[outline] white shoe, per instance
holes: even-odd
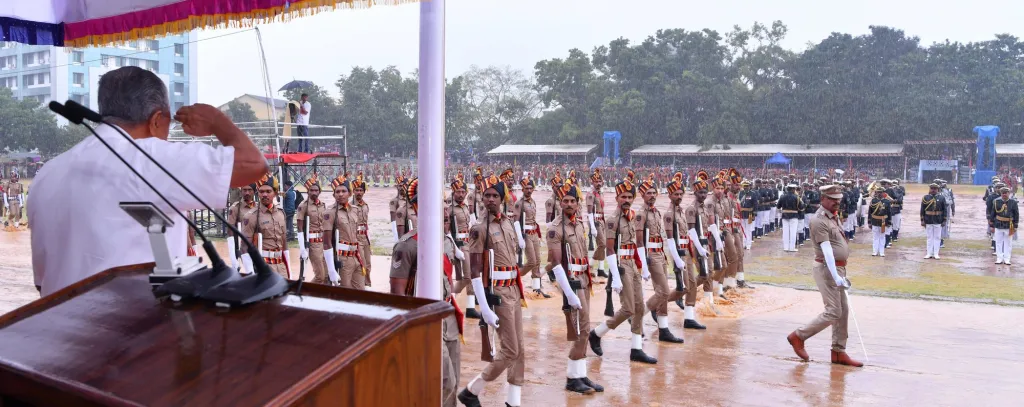
[[[932,255],[927,255],[922,258],[924,259],[931,259],[932,257]]]
[[[1006,265],[1011,265],[1010,261],[1009,260],[1005,260],[1003,264]]]
[[[874,257],[879,255],[877,254],[879,253],[873,253],[870,255]]]
[[[936,259],[940,259],[940,256],[937,254],[932,258]]]
[[[995,262],[995,264],[1002,264],[1003,262],[1003,260],[1001,259],[997,259]]]
[[[879,255],[881,256],[879,257],[885,257],[885,254],[883,253]]]

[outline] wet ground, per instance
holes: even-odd
[[[861,326],[870,363],[859,369],[829,364],[830,329],[807,341],[812,362],[799,362],[786,342],[784,336],[821,312],[821,299],[817,292],[761,285],[755,290],[741,292],[732,305],[719,304],[720,317],[712,317],[706,308],[697,308],[708,331],[681,330],[682,312],[672,306],[669,318],[671,330],[687,339],[684,345],[660,345],[656,340],[656,324],[645,315],[646,351],[660,360],[655,367],[628,362],[629,328],[624,325],[604,337],[605,357],[588,356],[589,377],[607,388],[605,393],[586,396],[566,393],[563,389],[567,350],[560,299],[533,300],[523,312],[528,363],[522,405],[620,406],[625,405],[659,406],[874,405],[884,406],[941,405],[1016,406],[1024,389],[1024,352],[1018,344],[1024,339],[1024,307],[884,298],[863,295],[873,286],[892,288],[893,281],[901,282],[899,291],[921,295],[921,286],[937,294],[971,292],[1011,297],[1024,291],[1019,265],[994,267],[985,240],[980,193],[958,193],[958,214],[951,239],[940,262],[920,260],[924,250],[923,229],[915,221],[920,194],[912,188],[905,202],[908,209],[901,240],[885,259],[870,257],[869,234],[858,234],[850,270],[855,286],[851,303]],[[0,233],[0,314],[38,298],[31,282],[30,232]],[[799,287],[814,285],[809,275],[811,248],[783,255],[777,235],[756,242],[747,267],[748,280],[760,279]],[[368,196],[376,253],[391,250],[386,205],[393,193],[390,189],[373,189]],[[479,332],[473,319],[468,321],[463,350],[462,386],[485,365],[479,361]],[[389,258],[375,256],[372,289],[385,292]],[[502,405],[506,387],[501,379],[488,385],[482,398],[484,405]],[[603,284],[594,290],[592,325],[599,325],[605,299]],[[852,320],[848,348],[854,358],[865,360]],[[548,195],[541,190],[536,198],[542,202]],[[644,293],[654,292],[648,283]]]

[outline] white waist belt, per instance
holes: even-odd
[[[263,258],[267,258],[272,259],[282,258],[283,251],[272,251],[271,252],[265,251],[261,251],[260,253]]]
[[[569,267],[569,271],[578,273],[587,270],[588,266],[584,265],[570,264]]]
[[[681,250],[686,248],[685,246],[689,244],[689,240],[687,239],[678,239],[678,249],[680,249]]]
[[[536,230],[538,226],[534,225],[525,225],[524,228],[525,231],[529,231]]]
[[[649,241],[646,247],[646,249],[659,249],[664,247],[662,242],[651,242]]]
[[[358,245],[338,244],[336,249],[340,251],[354,251],[358,249]]]
[[[309,239],[321,238],[321,234],[319,233],[310,233],[308,236]]]
[[[467,239],[469,235],[467,234],[469,233],[457,233],[456,236],[457,239]]]
[[[594,214],[595,219],[603,219],[604,217],[604,215],[602,214]]]
[[[732,221],[728,219],[724,219],[723,222],[725,224],[731,224],[732,222]]]
[[[507,280],[516,279],[515,271],[491,271],[491,280]]]
[[[634,250],[632,249],[619,249],[617,252],[618,256],[630,256],[634,255]]]
[[[357,231],[365,231],[367,230],[367,226],[365,225],[360,225],[358,226],[357,227]]]

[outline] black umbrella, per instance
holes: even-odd
[[[279,89],[279,93],[281,91],[291,90],[296,89],[311,88],[315,85],[309,81],[296,80],[292,80],[294,81],[289,82]]]

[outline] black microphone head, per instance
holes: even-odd
[[[69,114],[65,106],[60,103],[56,101],[51,101],[48,106],[50,110],[57,114],[66,119],[70,122],[74,124],[80,124],[82,123],[81,119],[72,114]]]
[[[67,111],[78,117],[98,123],[101,123],[103,120],[102,116],[98,113],[72,100],[68,100],[65,104]]]

